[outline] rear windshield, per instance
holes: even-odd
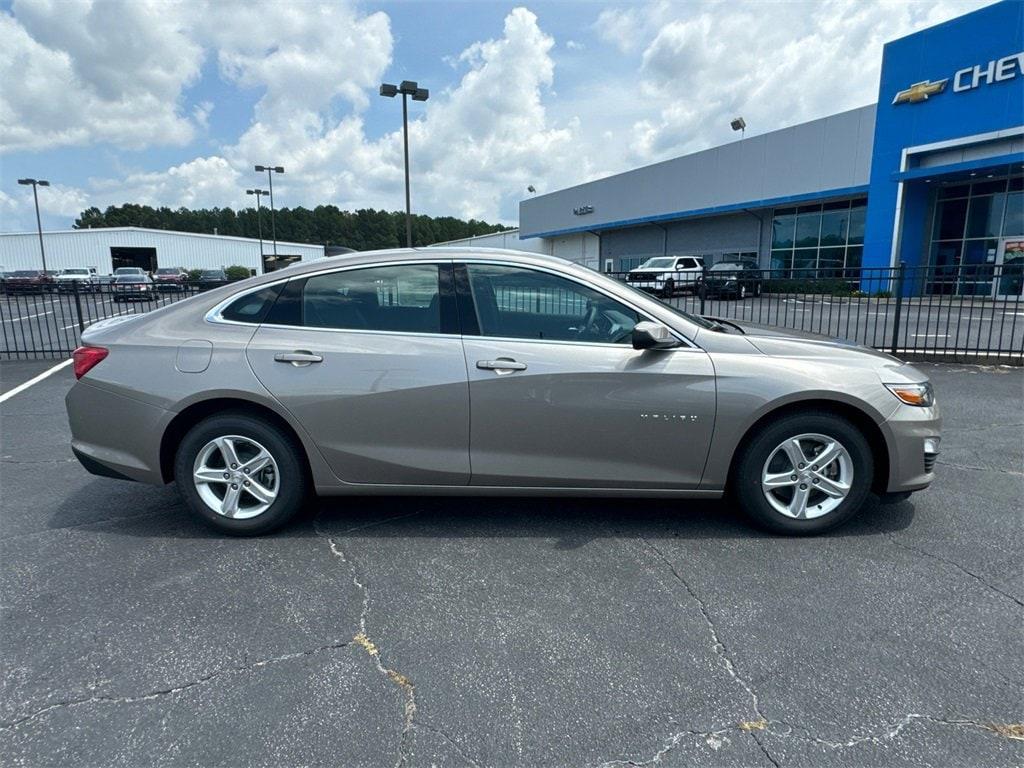
[[[35,277],[39,276],[42,272],[35,270],[19,270],[11,273],[10,272],[10,276],[15,277]]]
[[[737,271],[751,268],[750,264],[735,262],[719,262],[710,267],[709,271]]]
[[[216,270],[210,271],[203,271],[201,274],[202,277],[215,278],[222,278],[226,275],[222,271]]]
[[[173,274],[178,274],[179,270],[176,268],[160,268],[156,270],[156,274],[164,275]]]
[[[130,283],[134,284],[147,282],[147,277],[140,275],[121,275],[116,278],[116,282],[121,283]]]
[[[89,271],[85,269],[67,269],[61,274],[68,275],[88,275]]]

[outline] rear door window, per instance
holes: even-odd
[[[267,323],[329,329],[417,333],[442,333],[439,269],[438,264],[411,264],[338,271],[290,281],[267,318]]]

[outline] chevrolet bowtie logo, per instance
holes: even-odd
[[[913,84],[907,89],[897,93],[892,103],[895,105],[903,103],[916,103],[927,100],[931,96],[942,92],[945,88],[948,79],[944,79],[939,81],[924,81]]]

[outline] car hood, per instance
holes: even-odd
[[[900,360],[886,353],[846,339],[791,329],[780,328],[758,324],[722,319],[724,324],[732,331],[736,327],[741,329],[747,341],[763,354],[775,356],[796,357],[869,357],[876,358],[879,363],[892,363],[903,364]],[[719,319],[709,316],[710,321]]]

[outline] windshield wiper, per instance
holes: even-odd
[[[717,317],[702,315],[705,319],[716,323],[717,327],[712,329],[713,330],[721,331],[726,327],[730,327],[734,328],[742,334],[747,334],[741,326],[729,320]]]

